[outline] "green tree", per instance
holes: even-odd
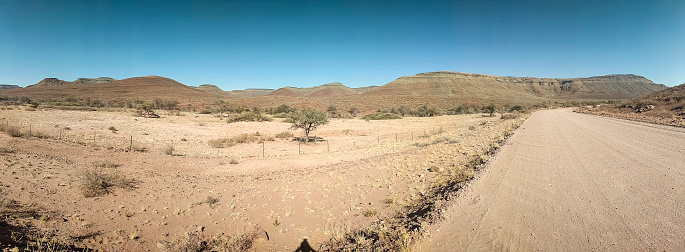
[[[490,116],[493,116],[496,109],[494,104],[489,104],[491,105],[486,106],[483,108],[483,112],[488,113],[489,113]]]
[[[292,120],[292,129],[303,129],[305,134],[305,142],[309,142],[309,133],[314,130],[320,126],[328,123],[328,118],[326,113],[324,112],[308,108],[306,108],[300,111],[292,113],[289,118]]]
[[[228,103],[223,100],[218,100],[214,102],[214,105],[217,105],[220,116],[221,119],[223,111],[227,110],[229,105],[228,104]]]

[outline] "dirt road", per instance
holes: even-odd
[[[429,235],[419,247],[424,251],[660,251],[683,251],[685,247],[685,129],[673,128],[574,113],[567,109],[535,112],[521,127],[491,163],[462,193],[453,206],[445,212],[448,219],[429,228]]]

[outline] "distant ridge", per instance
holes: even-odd
[[[53,78],[45,78],[38,83],[23,88],[4,90],[3,94],[41,98],[62,98],[67,97],[87,99],[104,99],[108,100],[117,99],[160,98],[188,99],[189,98],[204,99],[217,96],[182,84],[168,78],[157,76],[147,76],[143,77],[136,77],[120,80],[115,80],[111,78],[103,77],[95,79],[84,78],[80,78],[73,82],[69,82]]]
[[[276,90],[268,94],[268,96],[279,96],[302,97],[334,97],[354,95],[359,94],[369,89],[361,88],[351,88],[347,87],[340,83],[336,82],[332,83],[329,83],[318,86],[307,88],[284,87]]]
[[[3,89],[9,89],[20,88],[20,86],[16,85],[4,84],[0,84],[0,90]]]
[[[598,76],[586,78],[544,78],[522,77],[506,77],[445,71],[419,73],[413,76],[407,76],[401,77],[392,82],[365,92],[366,95],[393,95],[462,97],[495,99],[510,96],[521,97],[532,96],[548,98],[581,98],[614,99],[637,97],[668,88],[664,85],[655,83],[641,76],[629,74]]]

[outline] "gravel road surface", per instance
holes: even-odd
[[[446,220],[429,228],[429,235],[419,246],[423,251],[685,251],[685,129],[668,127],[575,113],[568,109],[537,111],[525,122],[490,163],[470,185],[462,191],[460,196],[446,212]]]

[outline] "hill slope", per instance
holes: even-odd
[[[580,112],[621,118],[662,124],[674,126],[685,127],[685,84],[680,85],[663,90],[638,98],[611,105],[590,107],[581,107],[575,111]]]
[[[57,98],[98,99],[106,100],[121,99],[147,99],[156,98],[177,99],[186,100],[190,98],[200,99],[217,96],[179,83],[171,79],[157,76],[146,76],[144,77],[137,77],[120,80],[88,79],[82,78],[74,82],[69,82],[53,78],[47,78],[34,85],[28,86],[24,88],[6,90],[1,94],[17,96],[27,96],[33,98]]]
[[[656,91],[663,90],[667,86],[656,84],[641,76],[631,75],[613,75],[585,78],[570,78],[566,79],[554,78],[508,77],[442,71],[417,74],[413,76],[404,76],[383,86],[375,88],[364,93],[368,95],[397,95],[420,96],[440,96],[470,98],[497,99],[509,97],[535,97],[573,99],[581,98],[614,99],[627,98],[644,95]]]

